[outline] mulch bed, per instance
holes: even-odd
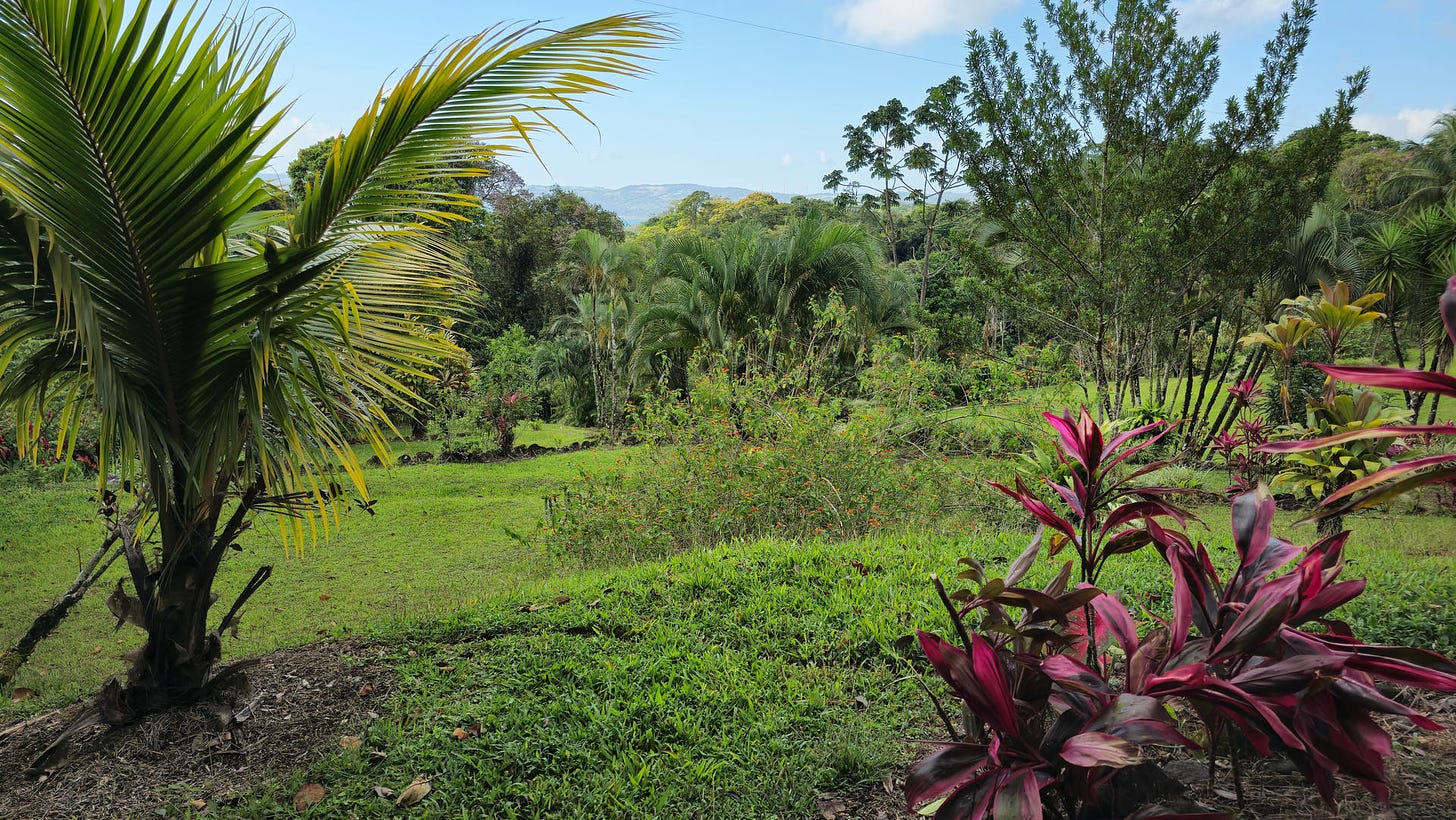
[[[79,704],[34,718],[14,732],[0,726],[0,818],[156,817],[158,807],[182,807],[195,800],[225,804],[229,795],[247,791],[338,750],[341,735],[358,735],[393,683],[394,671],[383,665],[366,662],[378,654],[360,641],[333,641],[269,653],[248,670],[248,690],[239,697],[238,721],[230,727],[222,726],[216,709],[202,708],[154,716],[117,730],[93,729],[76,740],[64,765],[43,780],[27,777],[23,770],[60,732],[83,706]]]

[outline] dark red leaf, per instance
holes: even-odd
[[[1298,591],[1296,575],[1284,575],[1267,582],[1259,588],[1211,650],[1208,662],[1213,663],[1219,660],[1253,653],[1261,646],[1278,634],[1294,604]]]
[[[1016,711],[1004,670],[994,648],[983,638],[974,632],[970,634],[972,645],[970,654],[930,633],[917,631],[922,648],[930,662],[964,701],[974,714],[999,732],[1014,735],[1019,729]]]
[[[1339,671],[1344,666],[1345,656],[1332,654],[1322,655],[1299,655],[1274,662],[1265,662],[1234,677],[1230,682],[1251,694],[1263,695],[1292,693],[1305,688],[1315,676]]]
[[[973,779],[987,764],[987,747],[983,745],[949,743],[911,766],[905,784],[905,793],[908,806],[913,811],[921,805],[944,797],[963,787]]]
[[[1125,606],[1115,597],[1106,593],[1091,600],[1090,604],[1097,617],[1094,626],[1094,632],[1099,646],[1106,646],[1105,638],[1109,630],[1128,657],[1132,656],[1138,650],[1138,634],[1137,627]]]

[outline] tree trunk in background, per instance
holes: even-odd
[[[1178,417],[1187,420],[1190,414],[1192,394],[1192,377],[1194,366],[1194,351],[1192,345],[1192,341],[1197,320],[1190,320],[1188,327],[1183,331],[1185,335],[1186,356],[1182,376],[1184,381],[1182,410]]]
[[[1218,434],[1224,431],[1233,420],[1231,413],[1233,402],[1227,402],[1223,406],[1214,422],[1209,427],[1196,450],[1190,451],[1189,456],[1202,457]],[[1236,380],[1241,381],[1248,378],[1258,379],[1267,361],[1266,348],[1259,346],[1246,356]]]
[[[1194,420],[1190,421],[1188,431],[1185,437],[1185,442],[1190,442],[1196,434],[1197,421],[1208,415],[1204,409],[1205,397],[1216,351],[1223,317],[1223,308],[1216,315],[1210,342],[1210,348],[1200,375],[1200,383],[1196,399],[1193,406]],[[1190,358],[1192,354],[1192,344],[1196,335],[1194,331],[1190,330],[1189,342]],[[1193,377],[1191,372],[1188,377],[1191,381]]]

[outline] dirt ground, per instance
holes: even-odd
[[[309,764],[337,748],[340,735],[357,734],[389,690],[394,674],[386,667],[366,663],[375,654],[358,642],[328,642],[268,653],[248,671],[249,689],[239,699],[238,724],[225,728],[213,710],[203,708],[152,717],[116,731],[91,729],[77,738],[65,763],[49,776],[39,779],[25,776],[24,769],[60,732],[80,709],[81,704],[34,718],[21,727],[0,728],[0,818],[99,818],[156,816],[156,808],[199,800],[209,804],[225,803],[229,794],[248,791],[274,777]]]

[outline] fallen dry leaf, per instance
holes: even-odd
[[[600,599],[598,598],[586,604],[586,608],[597,608],[600,604]]]
[[[465,729],[457,727],[453,730],[452,735],[458,740],[462,740],[469,737],[469,733]]]
[[[373,685],[369,683],[364,683],[358,691],[358,696],[366,696],[372,693],[375,689]]]
[[[554,599],[554,603],[558,605],[563,605],[570,602],[572,599],[568,596],[559,596]]]
[[[326,790],[320,783],[312,782],[302,786],[294,796],[294,804],[296,811],[302,812],[309,807],[322,801],[326,795]]]
[[[362,745],[362,741],[360,737],[347,735],[340,738],[340,746],[344,749],[350,751],[358,750]]]
[[[442,665],[438,667],[439,671],[446,672],[450,672],[455,670],[457,668],[453,665]]]
[[[431,790],[429,780],[425,775],[420,775],[406,788],[401,792],[395,802],[397,806],[407,807],[417,804],[427,796]]]
[[[189,804],[192,808],[200,811],[206,808],[208,803],[203,799],[199,798],[191,800]]]
[[[835,797],[827,800],[823,799],[818,800],[818,804],[821,816],[825,820],[835,820],[843,813],[848,812],[848,806],[847,802],[840,798]]]
[[[396,796],[396,792],[389,788],[377,785],[373,786],[373,791],[379,798],[388,800],[392,799]]]
[[[98,646],[94,646],[92,650],[92,654],[98,654],[102,651],[102,647]]]
[[[11,698],[12,702],[20,702],[34,696],[36,694],[34,690],[26,687],[17,687],[12,690]]]
[[[331,596],[327,594],[321,594],[318,596],[320,601],[327,601],[331,599]]]

